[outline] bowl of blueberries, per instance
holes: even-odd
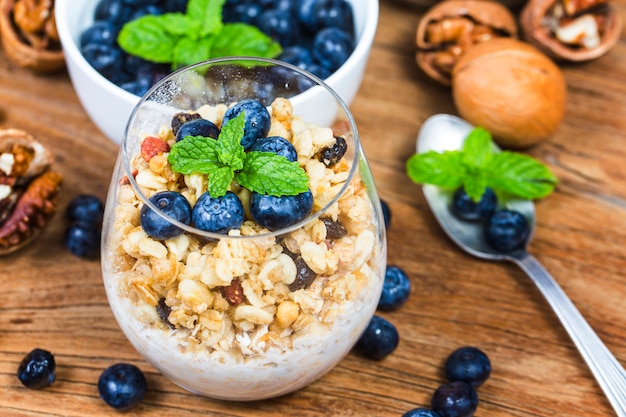
[[[140,98],[157,82],[178,68],[221,56],[253,56],[276,59],[292,64],[325,81],[349,105],[358,91],[365,69],[378,23],[379,0],[83,0],[79,2],[68,0],[57,0],[55,6],[56,20],[69,74],[79,100],[94,123],[112,141],[120,144],[129,117]],[[323,108],[324,104],[315,102],[316,94],[310,94],[302,99],[317,108]]]

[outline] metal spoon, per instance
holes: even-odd
[[[484,239],[480,224],[458,220],[451,212],[449,208],[453,192],[431,185],[423,185],[423,191],[426,199],[439,223],[450,238],[465,251],[481,259],[514,262],[530,277],[551,306],[575,344],[619,417],[626,417],[626,371],[597,335],[557,283],[538,261],[523,248],[509,253],[498,252],[490,247]],[[451,115],[439,114],[428,118],[421,128],[417,141],[417,152],[422,153],[432,150],[439,152],[460,149],[465,138],[473,127],[462,119]],[[528,219],[532,232],[535,226],[534,204],[528,200],[516,200],[506,204],[507,208],[519,211]],[[531,233],[526,244],[533,238]]]

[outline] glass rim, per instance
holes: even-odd
[[[276,59],[244,56],[233,56],[210,59],[183,67],[172,72],[153,85],[140,99],[133,109],[125,127],[121,148],[124,169],[126,176],[136,195],[141,201],[160,216],[186,233],[200,236],[211,240],[232,239],[253,239],[278,237],[299,229],[323,215],[333,206],[346,191],[355,175],[360,163],[362,152],[359,136],[355,120],[347,105],[334,89],[329,86],[324,80],[311,73],[291,64]],[[129,132],[139,110],[159,88],[183,72],[192,71],[199,67],[206,67],[221,63],[236,62],[234,61],[245,62],[253,61],[287,68],[295,72],[299,76],[306,77],[316,84],[312,87],[288,99],[292,102],[294,98],[311,91],[314,86],[321,86],[326,92],[331,94],[344,113],[352,133],[354,142],[353,159],[347,178],[341,188],[326,205],[299,222],[287,227],[253,235],[234,235],[209,232],[181,222],[160,211],[155,204],[150,201],[142,191],[134,176],[131,161],[137,155],[130,155],[129,146]]]

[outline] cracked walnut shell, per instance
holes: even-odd
[[[49,170],[52,160],[50,152],[46,149],[28,133],[17,129],[1,129],[0,134],[0,255],[9,254],[23,247],[33,240],[47,225],[57,210],[57,202],[62,180],[61,174]]]
[[[616,9],[606,0],[530,0],[521,12],[520,21],[523,37],[529,42],[555,60],[571,61],[576,62],[587,61],[600,57],[610,50],[618,41],[621,34],[622,23],[621,18]]]
[[[439,3],[427,11],[423,18],[419,22],[416,34],[416,43],[417,49],[415,58],[418,65],[430,78],[444,85],[450,85],[452,69],[462,54],[474,45],[499,37],[517,37],[518,28],[514,17],[506,7],[499,3],[493,1],[479,0],[447,0]]]
[[[54,0],[0,0],[0,31],[2,46],[8,58],[16,65],[41,73],[50,72],[63,68],[65,64],[64,57],[56,27],[54,12]]]

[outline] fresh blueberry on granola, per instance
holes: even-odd
[[[215,233],[220,233],[224,234],[233,229],[239,229],[243,223],[244,219],[244,208],[238,196],[229,191],[224,196],[218,197],[211,197],[209,192],[203,193],[198,199],[192,210],[192,224],[199,229]]]
[[[153,194],[149,200],[165,215],[184,224],[189,224],[191,220],[191,207],[187,199],[180,193],[173,191],[164,191]],[[168,239],[179,235],[184,231],[164,218],[153,210],[147,205],[141,207],[140,216],[140,223],[144,231],[151,237],[158,239]]]
[[[201,118],[195,118],[192,120],[188,121],[180,126],[176,134],[176,141],[184,140],[183,139],[188,136],[201,136],[216,139],[220,133],[220,129],[212,122],[208,120]]]
[[[312,192],[308,191],[294,196],[279,196],[265,195],[257,193],[252,193],[250,200],[250,213],[255,222],[264,227],[270,230],[276,230],[290,226],[304,220],[311,212],[313,204]]]
[[[284,157],[293,162],[297,161],[297,152],[293,144],[284,138],[279,136],[271,136],[259,139],[250,147],[249,151],[270,152]]]
[[[245,116],[244,133],[241,139],[241,145],[247,150],[259,139],[267,136],[270,128],[270,116],[268,111],[262,103],[253,99],[249,99],[240,101],[228,109],[224,115],[222,124],[225,125],[232,119],[236,117],[243,112]]]

